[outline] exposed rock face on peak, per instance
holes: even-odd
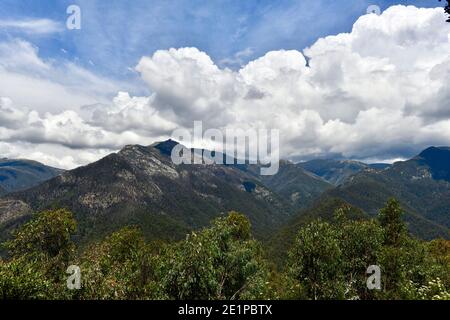
[[[290,200],[268,188],[254,169],[249,166],[219,165],[176,165],[171,161],[170,152],[177,142],[171,140],[149,146],[131,145],[92,164],[66,172],[32,189],[10,195],[0,201],[6,207],[14,201],[19,201],[35,211],[55,207],[67,207],[75,213],[78,220],[81,240],[98,237],[122,226],[132,224],[140,225],[147,236],[158,238],[179,238],[184,236],[187,231],[207,225],[213,218],[232,210],[243,212],[249,217],[253,224],[256,235],[264,236],[268,231],[273,230],[289,217],[296,210]],[[11,215],[5,218],[10,225],[18,217]],[[311,191],[305,201],[305,205],[315,196]],[[316,181],[305,174],[307,186],[310,180]],[[302,202],[303,194],[300,193],[298,201]],[[315,190],[317,196],[324,190]]]

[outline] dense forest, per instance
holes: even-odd
[[[450,241],[441,239],[426,242],[410,236],[402,219],[402,210],[396,199],[391,199],[375,219],[353,219],[352,208],[344,206],[334,211],[332,220],[313,220],[298,228],[293,244],[284,255],[271,255],[270,243],[261,243],[253,238],[249,219],[236,211],[214,220],[208,228],[192,232],[179,242],[147,241],[137,226],[126,227],[97,242],[81,246],[76,242],[77,224],[72,213],[64,209],[46,211],[35,214],[33,219],[15,231],[12,238],[1,246],[7,253],[0,262],[0,298],[9,299],[211,299],[223,300],[244,299],[450,299]],[[381,287],[369,290],[367,284],[367,268],[372,265],[380,266],[381,274]],[[81,274],[81,288],[68,290],[68,266],[78,266]]]

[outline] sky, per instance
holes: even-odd
[[[67,1],[0,0],[0,157],[32,159],[67,169],[92,162],[129,144],[148,144],[170,137],[175,128],[193,128],[193,121],[202,120],[205,128],[274,128],[281,132],[280,150],[282,157],[298,161],[319,157],[349,158],[367,161],[391,161],[411,157],[429,145],[450,145],[450,24],[445,22],[443,3],[436,0],[407,1],[319,0],[304,1],[230,0],[143,1],[95,0]],[[66,26],[69,5],[77,5],[81,11],[81,30],[69,30]],[[381,15],[366,13],[369,5],[378,5]]]

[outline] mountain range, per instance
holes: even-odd
[[[47,166],[35,161],[20,159],[8,159],[0,159],[0,195],[3,191],[3,194],[27,189],[31,187],[35,186],[60,174],[64,171],[63,170]]]
[[[278,174],[271,176],[263,176],[259,174],[261,166],[256,164],[207,165],[203,164],[187,165],[176,165],[171,161],[170,154],[177,142],[169,140],[148,146],[130,145],[95,162],[69,171],[54,171],[55,176],[28,189],[8,193],[0,198],[0,240],[8,237],[11,231],[32,217],[32,213],[51,208],[67,208],[73,211],[79,224],[77,240],[83,243],[99,238],[125,225],[139,225],[147,238],[170,240],[183,238],[188,231],[206,226],[214,218],[233,210],[246,214],[251,221],[255,235],[262,239],[281,239],[279,244],[292,238],[293,229],[317,217],[329,220],[335,208],[344,205],[353,207],[357,218],[373,217],[391,196],[398,198],[406,211],[405,218],[411,232],[422,238],[449,237],[450,219],[450,149],[445,147],[429,148],[410,160],[387,165],[383,164],[369,165],[360,162],[340,160],[317,160],[296,164],[282,159]]]
[[[367,164],[359,161],[349,160],[320,159],[319,159],[309,161],[296,164],[308,171],[313,173],[321,177],[330,183],[337,186],[345,182],[352,176],[364,170],[382,170],[391,166],[383,163]]]
[[[450,225],[450,149],[446,147],[430,147],[412,159],[395,163],[391,166],[383,170],[364,170],[350,177],[347,182],[333,189],[326,191],[321,197],[341,198],[350,204],[359,208],[370,215],[375,215],[389,197],[394,197],[399,200],[406,212],[405,219],[409,224],[410,230],[415,234],[426,239],[441,237],[448,237]]]
[[[185,236],[186,231],[206,226],[213,218],[233,210],[244,212],[250,219],[254,227],[255,234],[262,236],[273,231],[289,218],[295,211],[289,200],[267,187],[260,178],[256,168],[237,165],[176,165],[171,161],[170,152],[175,143],[170,140],[146,147],[137,145],[127,146],[119,152],[111,154],[92,164],[69,171],[28,190],[9,194],[0,201],[0,222],[4,229],[8,229],[29,218],[31,213],[49,208],[63,207],[71,209],[79,222],[79,236],[81,241],[99,237],[126,224],[139,224],[148,238],[181,238]],[[313,185],[319,181],[319,186],[308,191],[303,206],[307,206],[310,200],[321,194],[328,185],[317,177],[305,174],[297,180],[305,179],[303,183],[298,182],[299,187]],[[296,198],[297,203],[303,202]]]

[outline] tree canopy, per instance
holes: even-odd
[[[147,241],[138,227],[129,226],[118,230],[98,242],[80,246],[73,241],[77,231],[72,213],[66,210],[51,210],[36,214],[33,219],[14,232],[13,238],[4,244],[9,254],[0,263],[0,297],[7,299],[204,299],[224,300],[243,299],[450,299],[450,241],[442,239],[426,242],[411,238],[402,219],[402,209],[396,200],[390,199],[375,219],[350,219],[354,215],[353,208],[346,206],[337,209],[332,220],[313,220],[298,228],[292,247],[287,249],[289,258],[282,269],[277,268],[273,257],[267,254],[271,250],[252,237],[250,221],[243,214],[232,212],[212,221],[210,227],[191,232],[182,242]],[[375,264],[381,269],[381,290],[371,290],[366,285],[367,267]],[[71,265],[79,266],[81,273],[81,289],[68,290],[66,268]]]

